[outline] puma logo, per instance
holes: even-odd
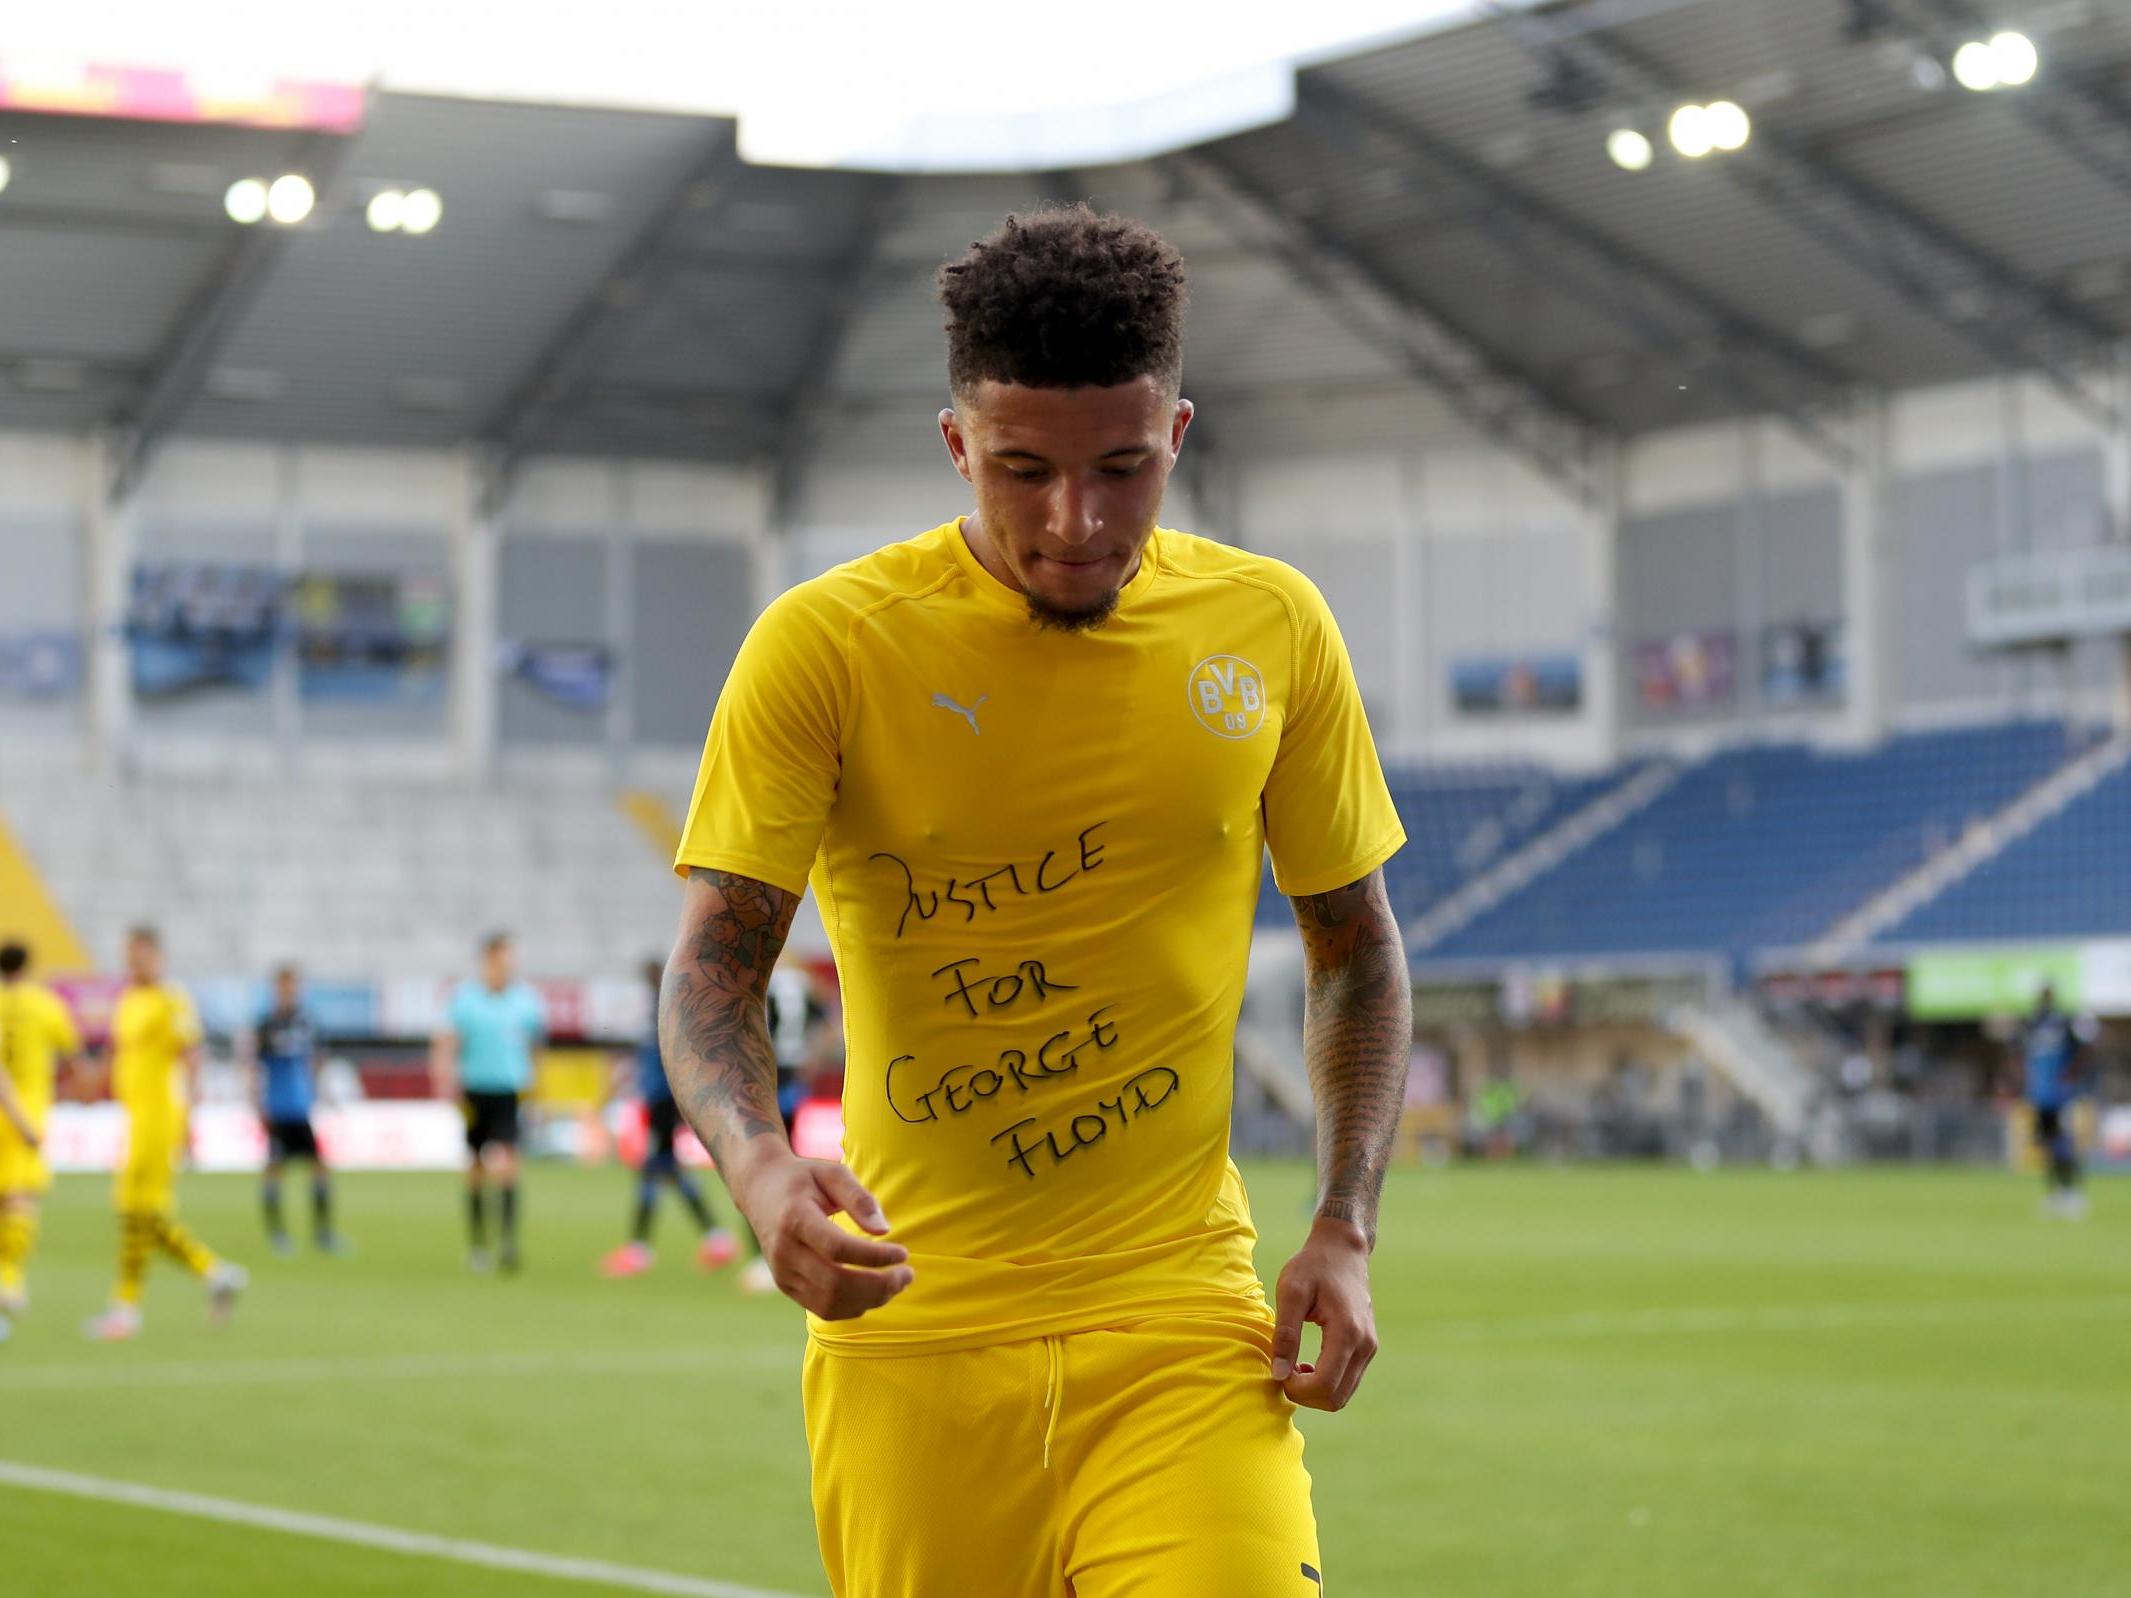
[[[935,707],[950,710],[967,721],[974,735],[982,735],[976,713],[988,699],[988,695],[980,695],[972,705],[965,707],[945,693],[933,693],[930,703]]]

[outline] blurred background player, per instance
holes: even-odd
[[[640,1170],[630,1241],[610,1252],[601,1263],[602,1274],[618,1278],[641,1274],[655,1263],[650,1241],[660,1181],[670,1182],[694,1219],[701,1234],[696,1261],[705,1270],[721,1269],[736,1257],[739,1245],[731,1232],[718,1225],[698,1183],[681,1167],[675,1141],[682,1121],[664,1067],[657,1036],[657,997],[664,970],[663,962],[648,961],[642,971],[651,993],[651,1020],[634,1056],[636,1086],[648,1121],[646,1150]]]
[[[518,1146],[520,1139],[522,1097],[533,1080],[532,1050],[545,1031],[541,1002],[533,987],[515,979],[512,941],[507,934],[494,933],[482,942],[482,977],[461,983],[450,1004],[446,1027],[435,1039],[431,1055],[438,1096],[461,1098],[465,1112],[469,1155],[467,1212],[471,1269],[485,1271],[498,1260],[506,1272],[519,1268]],[[492,1258],[487,1245],[487,1191],[491,1175],[497,1188],[500,1252]]]
[[[2075,1019],[2058,1009],[2054,987],[2045,985],[2039,994],[2033,1011],[2023,1024],[2019,1036],[2024,1092],[2032,1111],[2034,1138],[2046,1161],[2047,1206],[2052,1213],[2075,1220],[2087,1213],[2076,1136],[2071,1113],[2085,1086],[2084,1055],[2092,1024]]]
[[[829,1013],[811,978],[787,962],[773,971],[766,996],[767,1029],[777,1062],[777,1104],[788,1140],[795,1134],[797,1113],[811,1090],[807,1075],[824,1032]],[[772,1266],[756,1244],[754,1256],[740,1274],[741,1289],[750,1294],[775,1293],[777,1288]]]
[[[27,1309],[26,1268],[36,1240],[40,1200],[51,1183],[41,1146],[59,1067],[74,1065],[82,1047],[71,1014],[59,996],[29,979],[30,953],[24,943],[0,943],[0,1343],[11,1334],[13,1320]]]
[[[131,1338],[141,1329],[140,1303],[149,1259],[158,1248],[207,1284],[211,1323],[225,1322],[249,1276],[241,1267],[223,1260],[176,1222],[174,1176],[187,1142],[187,1110],[196,1086],[202,1030],[193,1003],[182,987],[166,980],[160,937],[153,928],[139,927],[129,933],[124,951],[128,982],[112,1018],[112,1089],[129,1118],[126,1153],[118,1169],[115,1190],[120,1232],[118,1275],[112,1305],[85,1328],[98,1341]]]
[[[773,972],[766,997],[767,1024],[777,1060],[777,1094],[779,1110],[789,1136],[798,1111],[811,1089],[807,1076],[829,1013],[808,973],[788,961]]]
[[[315,1097],[316,1028],[303,1003],[299,970],[293,965],[283,965],[274,972],[272,1002],[258,1020],[254,1031],[255,1095],[269,1147],[262,1186],[262,1204],[271,1248],[281,1256],[294,1252],[284,1219],[281,1182],[286,1165],[293,1159],[308,1160],[312,1169],[312,1234],[315,1247],[329,1255],[346,1251],[332,1221],[330,1176],[310,1120]]]

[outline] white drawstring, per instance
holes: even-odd
[[[1051,1446],[1063,1400],[1063,1345],[1061,1337],[1052,1336],[1045,1339],[1047,1354],[1047,1377],[1044,1404],[1049,1416],[1043,1440],[1043,1468],[1049,1469]]]

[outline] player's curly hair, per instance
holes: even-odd
[[[1188,296],[1185,265],[1180,254],[1151,228],[1117,215],[1100,215],[1083,202],[1008,217],[1003,227],[939,271],[939,296],[948,313],[949,377],[954,392],[962,397],[985,379],[1031,387],[1109,386],[1152,374],[1173,390],[1181,383],[1183,325]]]

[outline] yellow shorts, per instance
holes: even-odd
[[[49,1169],[40,1152],[33,1150],[21,1139],[12,1126],[0,1119],[0,1194],[42,1194],[49,1189],[51,1181]]]
[[[141,1137],[136,1130],[115,1173],[114,1204],[121,1212],[165,1211],[173,1206],[176,1168],[180,1147],[178,1138],[167,1136]]]
[[[1108,1329],[937,1354],[873,1357],[829,1354],[809,1343],[802,1376],[818,1536],[832,1591],[842,1598],[1322,1598],[1323,1587],[1310,1485],[1292,1405],[1269,1378],[1271,1326],[1166,1317]]]

